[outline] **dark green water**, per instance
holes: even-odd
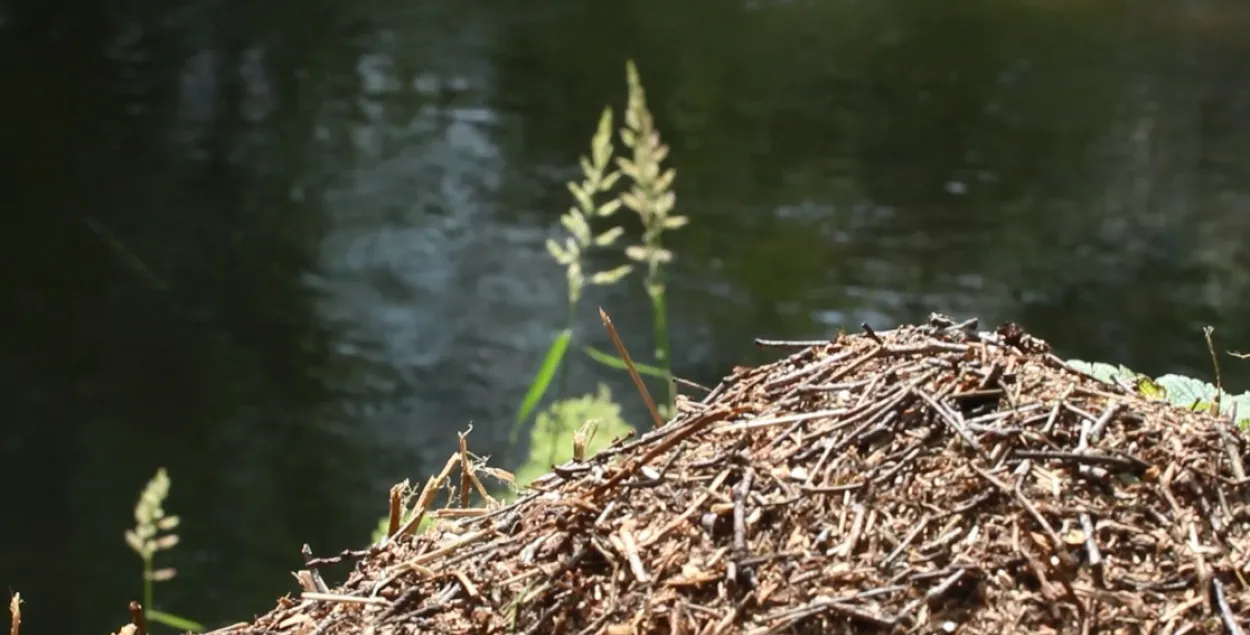
[[[1134,3],[1041,1],[727,2],[461,1],[49,3],[16,0],[0,8],[0,114],[3,120],[5,226],[0,235],[0,474],[0,584],[24,594],[29,633],[105,633],[125,622],[125,604],[139,595],[138,561],[121,542],[137,491],[161,464],[173,478],[172,510],[184,516],[183,543],[167,560],[181,575],[157,590],[159,607],[217,626],[250,617],[292,590],[302,542],[323,553],[364,544],[394,481],[421,477],[453,449],[456,431],[473,424],[472,447],[510,468],[519,456],[505,444],[512,413],[562,314],[563,275],[543,251],[601,106],[623,104],[625,58],[637,59],[678,174],[679,207],[693,223],[670,238],[677,258],[671,285],[676,370],[711,383],[733,364],[757,360],[752,336],[814,337],[866,321],[881,328],[937,312],[1024,324],[1070,356],[1121,361],[1150,372],[1208,373],[1200,327],[1213,323],[1221,347],[1250,350],[1250,42],[1250,13],[1239,0]],[[646,342],[648,309],[637,281],[598,297],[631,342]],[[606,378],[620,395],[633,396],[627,383],[578,360],[576,390]],[[1250,389],[1250,364],[1227,359],[1224,378],[1233,390]],[[593,341],[605,340],[588,304],[582,329]]]

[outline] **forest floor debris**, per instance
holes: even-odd
[[[760,367],[739,369],[703,398],[682,400],[672,421],[582,461],[559,466],[510,504],[448,509],[434,527],[346,557],[360,558],[348,579],[339,586],[309,588],[254,621],[218,631],[216,635],[258,633],[305,635],[444,633],[595,634],[934,633],[1241,633],[1250,618],[1250,479],[1246,478],[1247,437],[1225,419],[1153,401],[1075,370],[1050,353],[1048,345],[1009,324],[989,334],[936,317],[931,323],[813,343],[760,342],[760,346],[795,349],[786,358]],[[457,501],[466,503],[479,466],[461,455],[429,487],[451,486],[453,466],[462,470]],[[309,560],[307,574],[331,559]]]

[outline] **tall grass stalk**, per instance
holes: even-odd
[[[167,514],[162,506],[169,493],[171,482],[164,468],[160,468],[155,475],[147,484],[141,494],[134,510],[135,527],[126,531],[124,535],[126,543],[143,561],[143,610],[145,619],[186,631],[202,631],[203,627],[196,622],[171,614],[153,609],[154,583],[172,580],[177,572],[172,568],[154,569],[155,554],[160,551],[168,551],[179,543],[179,535],[172,533],[180,523],[179,516]]]
[[[557,335],[550,347],[520,406],[510,439],[516,441],[520,428],[532,413],[547,391],[566,354],[574,334],[578,306],[587,284],[606,285],[616,283],[631,271],[632,266],[627,264],[586,276],[583,256],[589,249],[608,247],[614,244],[624,232],[622,228],[616,226],[595,234],[591,224],[592,219],[610,217],[622,206],[622,200],[615,198],[598,205],[595,197],[611,190],[621,175],[611,167],[614,150],[612,139],[613,116],[610,108],[604,108],[592,140],[589,157],[583,156],[580,161],[584,179],[580,182],[569,182],[568,188],[576,203],[559,219],[568,233],[563,243],[550,238],[545,245],[552,258],[566,269],[567,295],[565,326]]]
[[[670,148],[663,144],[646,103],[646,95],[635,63],[627,62],[628,98],[621,127],[617,130],[626,156],[614,156],[612,108],[604,108],[590,146],[590,154],[579,159],[583,180],[567,184],[575,203],[560,219],[568,235],[563,240],[549,239],[546,246],[553,259],[566,269],[567,295],[565,325],[553,341],[518,410],[510,438],[514,444],[521,429],[545,395],[557,373],[567,378],[561,366],[574,336],[578,308],[587,285],[614,285],[640,266],[645,271],[644,283],[651,306],[655,364],[633,363],[636,372],[665,380],[667,391],[661,412],[671,414],[677,391],[672,376],[664,265],[671,262],[674,255],[662,245],[664,232],[684,226],[688,218],[673,214],[675,199],[672,189],[676,171],[663,167]],[[596,220],[610,217],[623,207],[637,214],[644,228],[640,242],[626,247],[623,254],[632,262],[586,276],[584,256],[591,249],[612,247],[624,233],[623,227],[612,226],[598,233],[591,226]],[[583,349],[594,361],[625,371],[628,365],[619,357],[586,345]],[[579,426],[582,422],[568,422],[566,417],[543,417],[538,424]],[[535,438],[558,439],[568,431],[540,430]],[[610,197],[619,180],[628,184],[622,192]],[[531,463],[544,448],[531,447]],[[553,460],[556,447],[547,447],[547,460]]]
[[[664,266],[673,260],[672,252],[663,246],[662,237],[665,231],[680,228],[688,223],[688,217],[672,214],[676,200],[672,187],[675,179],[675,170],[662,168],[670,148],[662,143],[647,105],[645,91],[634,62],[627,62],[628,103],[625,113],[625,126],[620,132],[622,142],[631,152],[630,156],[617,159],[619,170],[632,182],[632,186],[620,198],[623,204],[638,215],[643,225],[642,243],[627,247],[626,256],[645,267],[644,283],[652,306],[656,365],[665,370],[667,391],[666,407],[670,413],[676,398],[676,387],[671,372],[671,350],[667,314]]]

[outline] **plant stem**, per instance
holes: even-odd
[[[560,399],[569,394],[569,374],[568,365],[571,359],[566,359],[561,365],[559,369],[559,385],[556,399]],[[570,333],[575,333],[576,312],[577,304],[576,300],[570,297],[566,307],[566,326]],[[552,443],[548,449],[549,456],[548,463],[554,463],[557,449],[556,444]]]
[[[153,596],[152,561],[152,556],[144,557],[143,594],[143,611],[146,618],[148,611],[152,610]]]
[[[666,408],[672,408],[675,403],[675,384],[672,380],[672,370],[670,358],[671,353],[664,286],[662,282],[660,269],[656,267],[650,274],[647,286],[653,310],[653,321],[655,348],[656,365],[664,369],[669,376],[666,380]]]

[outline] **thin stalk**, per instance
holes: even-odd
[[[146,617],[147,612],[151,610],[153,601],[153,591],[152,556],[144,557],[143,592],[143,605],[142,609]]]
[[[672,380],[672,369],[670,359],[671,352],[667,319],[667,313],[665,293],[662,283],[655,282],[661,276],[658,270],[653,279],[652,284],[648,284],[648,290],[652,306],[656,365],[664,369],[668,377],[666,381],[666,408],[673,408],[676,399],[675,384]]]
[[[556,399],[559,399],[569,394],[569,379],[568,362],[560,365],[559,372],[559,384]],[[566,309],[566,327],[570,332],[574,332],[576,321],[577,300],[570,297]],[[548,463],[554,463],[556,458],[557,444],[551,442],[548,449]]]

